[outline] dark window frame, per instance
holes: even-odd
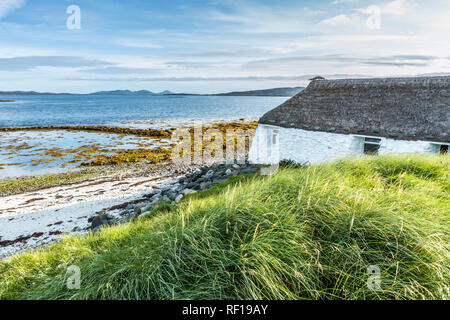
[[[381,146],[381,140],[380,138],[364,137],[363,146],[363,153],[366,154],[374,155],[378,154],[379,150]]]

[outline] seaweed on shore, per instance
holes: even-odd
[[[170,144],[170,139],[177,128],[161,129],[135,129],[118,127],[102,126],[39,126],[41,127],[13,128],[0,128],[0,132],[21,132],[58,131],[81,132],[89,132],[115,134],[119,135],[119,140],[110,145],[109,148],[94,143],[74,148],[44,148],[33,150],[40,152],[33,155],[41,157],[37,160],[31,160],[31,165],[36,166],[54,161],[63,159],[63,168],[68,164],[73,164],[78,163],[78,166],[84,167],[89,166],[112,165],[128,163],[134,163],[145,160],[154,163],[169,161],[174,144]],[[215,123],[202,127],[202,137],[211,129],[219,130],[223,138],[223,148],[225,151],[226,141],[226,134],[228,130],[241,130],[244,132],[250,133],[248,138],[245,142],[245,148],[248,150],[253,133],[257,126],[257,121],[247,122],[234,121],[236,122],[221,122]],[[120,139],[127,136],[146,137],[152,139],[152,141],[135,143],[137,148],[122,148],[123,143]],[[4,148],[11,153],[19,153],[32,147],[18,138]],[[202,150],[205,151],[215,140],[202,139]],[[188,129],[193,139],[194,133],[193,127],[184,127],[181,129]],[[20,163],[10,163],[4,165],[24,165]],[[192,156],[195,148],[192,144]],[[24,156],[30,156],[33,154],[30,153]],[[235,141],[235,146],[239,142]]]

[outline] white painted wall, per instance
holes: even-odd
[[[250,162],[257,163],[274,164],[281,160],[289,159],[299,163],[310,164],[314,164],[329,160],[333,160],[349,156],[353,156],[357,157],[363,155],[364,137],[358,135],[330,133],[289,128],[284,128],[270,125],[260,124],[257,129],[250,149],[249,158]],[[425,153],[436,152],[436,147],[432,143],[425,141],[411,141],[397,140],[386,138],[381,138],[381,142],[379,154],[398,153]]]

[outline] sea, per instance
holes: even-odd
[[[287,97],[206,96],[104,96],[82,95],[60,95],[0,96],[0,100],[13,100],[17,101],[0,103],[0,127],[22,127],[76,125],[115,125],[124,121],[168,119],[216,119],[220,120],[244,118],[257,118],[288,99]]]
[[[191,124],[200,120],[205,123],[222,120],[226,121],[242,119],[257,119],[265,113],[284,102],[288,97],[210,96],[107,96],[79,95],[56,95],[4,96],[0,95],[0,100],[15,100],[15,102],[0,102],[0,128],[51,126],[100,125],[136,128],[165,128]],[[115,148],[137,148],[143,145],[152,145],[148,138],[132,136],[124,137],[106,133],[55,131],[16,131],[14,132],[0,132],[0,179],[62,172],[78,166],[83,160],[82,155],[86,148],[100,148],[106,152]]]

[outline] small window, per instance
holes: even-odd
[[[448,154],[449,145],[440,145],[440,153],[443,154]]]
[[[381,139],[375,138],[370,138],[366,137],[365,139],[364,137],[364,151],[363,149],[364,154],[378,154],[379,148],[380,150]]]

